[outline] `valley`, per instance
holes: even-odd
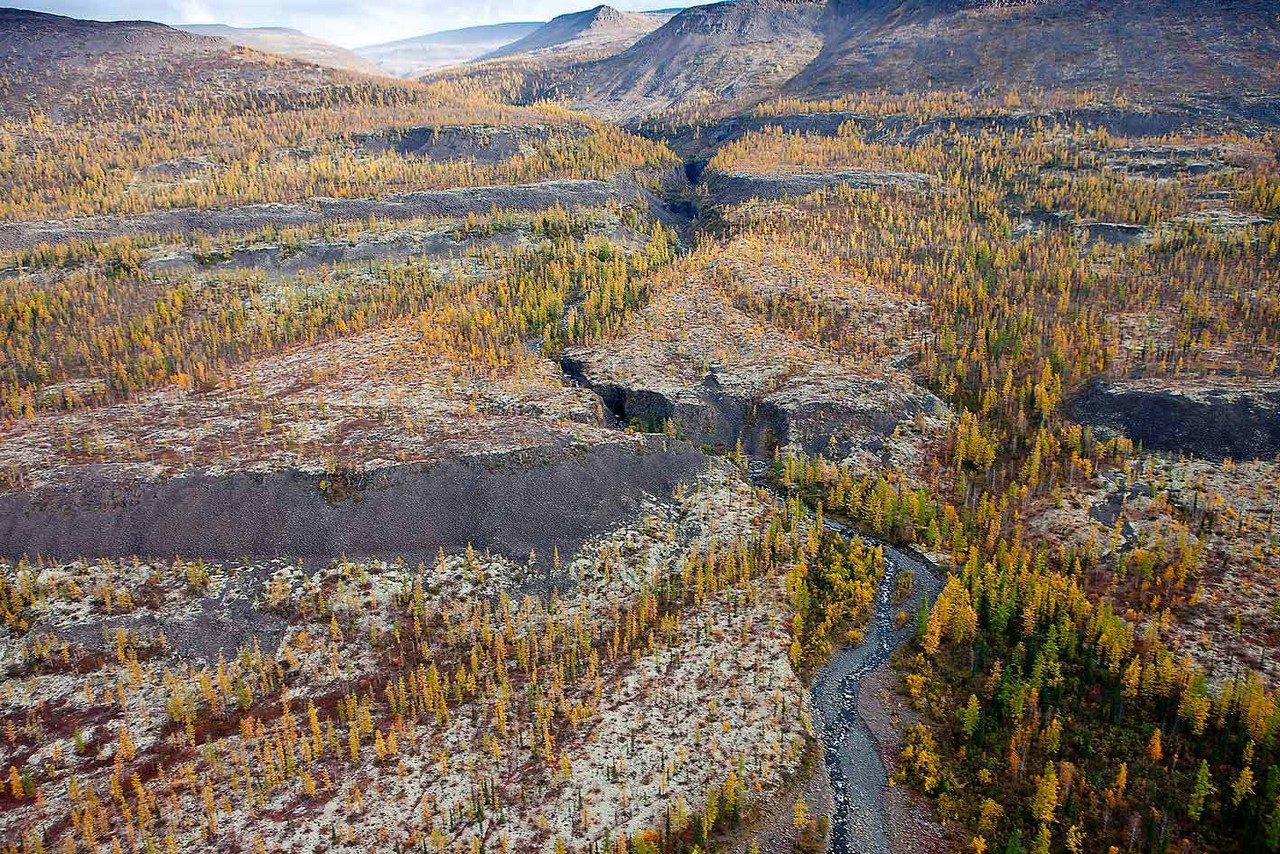
[[[468,27],[350,51],[288,29],[93,21],[0,9],[0,852],[148,851],[661,852],[1257,853],[1280,850],[1280,385],[1279,24],[1269,4],[1050,0],[739,0],[677,11],[571,10],[547,22]]]

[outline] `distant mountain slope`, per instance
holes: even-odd
[[[687,9],[625,51],[585,67],[558,91],[580,107],[614,118],[634,118],[699,104],[742,105],[778,94],[803,98],[828,97],[861,91],[1084,89],[1124,93],[1140,99],[1170,99],[1190,93],[1215,93],[1224,97],[1280,90],[1280,13],[1275,3],[1259,0],[844,0],[742,0]]]
[[[120,109],[134,110],[142,94],[149,98],[172,98],[177,91],[210,99],[229,92],[242,93],[257,91],[284,93],[314,89],[345,73],[268,55],[232,44],[224,39],[194,34],[151,22],[97,22],[23,10],[0,8],[0,114],[25,115],[34,109],[56,120],[91,115],[102,117]]]
[[[157,50],[161,55],[209,56],[228,54],[228,46],[219,40],[180,31],[158,23],[142,21],[104,22],[84,20],[27,10],[0,8],[0,61],[19,69],[35,71],[48,64],[66,62],[88,67],[98,58],[118,53],[140,53]]]
[[[831,3],[826,28],[832,35],[820,56],[784,88],[791,94],[819,96],[866,89],[901,91],[931,88],[1021,88],[1117,90],[1138,97],[1170,97],[1192,92],[1236,92],[1277,88],[1280,53],[1280,5],[1259,0],[918,0],[837,0]]]
[[[543,22],[517,22],[444,31],[391,42],[355,48],[355,53],[375,64],[387,73],[404,78],[416,77],[437,69],[468,62],[527,36],[543,26]]]
[[[179,25],[177,29],[197,34],[224,38],[237,45],[338,69],[368,74],[384,74],[376,64],[347,49],[291,28],[277,27],[241,28],[218,24]]]
[[[589,66],[564,88],[566,95],[599,114],[622,118],[651,114],[695,102],[749,100],[771,94],[810,63],[823,47],[822,28],[827,6],[819,0],[739,0],[686,9],[621,53]]]
[[[615,53],[628,47],[669,20],[675,13],[671,11],[645,13],[620,11],[605,4],[588,10],[561,15],[519,40],[486,54],[486,59],[552,51],[564,51],[583,54]]]

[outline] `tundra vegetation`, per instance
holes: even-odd
[[[5,68],[0,95],[0,495],[8,557],[0,566],[0,852],[290,851],[749,852],[783,805],[786,845],[820,851],[829,818],[800,794],[821,763],[807,681],[842,645],[859,643],[885,570],[884,544],[919,550],[944,577],[937,601],[898,619],[917,628],[892,665],[907,708],[888,769],[953,850],[1012,853],[1280,851],[1280,537],[1274,516],[1280,481],[1270,437],[1280,428],[1280,176],[1275,132],[1246,123],[1194,121],[1146,134],[1154,108],[1122,93],[1079,90],[864,92],[684,104],[626,128],[535,97],[574,71],[504,61],[412,83],[348,74],[197,42],[190,55],[104,60],[82,90],[57,73]],[[417,544],[437,556],[97,554],[91,539],[143,496],[195,477],[260,484],[283,472],[308,476],[328,521],[369,500],[384,473],[466,460],[488,473],[516,468],[548,481],[540,503],[562,503],[550,460],[583,460],[606,445],[639,457],[688,450],[697,470],[664,494],[627,495],[627,517],[573,527],[570,548],[517,553],[508,540]],[[1156,423],[1193,410],[1255,452],[1239,458],[1141,442],[1089,403],[1098,386],[1146,400],[1131,416]],[[564,202],[435,213],[414,208],[416,193],[535,185],[565,193]],[[86,554],[31,554],[15,519],[60,512]],[[381,214],[290,215],[373,198],[394,206]],[[460,518],[518,511],[496,506],[427,508]],[[579,181],[606,188],[600,203],[574,203]]]

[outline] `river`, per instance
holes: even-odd
[[[935,599],[942,583],[930,565],[920,558],[885,545],[886,569],[876,595],[874,615],[860,644],[841,649],[818,674],[811,689],[817,732],[824,745],[824,755],[836,808],[832,820],[831,842],[833,854],[889,854],[884,793],[889,782],[878,745],[858,709],[858,697],[863,681],[875,670],[886,665],[892,653],[913,635],[915,620],[910,620],[901,628],[895,628],[899,609],[913,615],[925,594]],[[909,570],[915,574],[911,595],[904,602],[893,601],[898,576]],[[847,528],[830,522],[828,526],[847,534]]]

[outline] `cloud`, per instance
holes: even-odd
[[[455,0],[410,0],[402,3],[360,4],[344,0],[284,0],[270,4],[244,0],[24,0],[18,0],[21,7],[76,17],[103,20],[154,20],[169,24],[192,23],[218,23],[236,26],[288,26],[348,47],[400,39],[437,31],[490,23],[546,20],[559,14],[590,7],[590,0],[478,0],[461,4]],[[689,4],[689,0],[635,0],[620,5],[628,9],[661,8]]]

